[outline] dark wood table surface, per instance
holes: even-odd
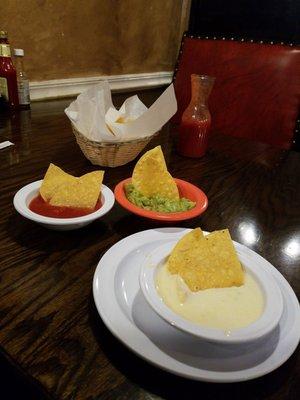
[[[9,369],[13,375],[13,386],[27,385],[21,397],[10,396],[5,398],[25,398],[26,389],[32,391],[31,399],[45,398],[56,399],[187,399],[192,397],[206,399],[298,399],[300,392],[300,364],[297,350],[283,366],[264,377],[252,381],[235,384],[212,384],[190,381],[159,370],[145,362],[128,350],[111,335],[97,314],[92,295],[92,278],[99,259],[114,243],[130,234],[157,226],[152,222],[130,214],[117,204],[106,216],[81,230],[66,232],[51,231],[23,218],[14,211],[12,202],[14,194],[24,185],[42,178],[51,161],[70,173],[79,175],[95,169],[83,156],[74,139],[69,122],[63,112],[70,99],[33,103],[32,110],[12,115],[0,114],[0,141],[11,140],[16,145],[0,151],[1,212],[0,242],[1,246],[0,275],[0,348],[3,369]],[[189,159],[178,156],[174,149],[174,130],[169,124],[151,145],[162,143],[169,169],[173,176],[190,181],[203,189],[208,194],[209,204],[207,211],[200,217],[178,225],[186,227],[199,227],[208,231],[228,227],[234,239],[250,247],[271,262],[285,276],[299,297],[300,291],[300,153],[283,151],[265,145],[220,135],[212,135],[209,152],[201,159]],[[131,175],[133,163],[113,169],[106,168],[104,183],[112,189],[122,179]],[[141,97],[149,105],[161,90],[141,91]],[[117,106],[124,100],[125,95],[114,95]]]

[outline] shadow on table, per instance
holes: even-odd
[[[128,386],[128,390],[132,391],[131,384],[135,385],[154,395],[159,396],[165,399],[182,399],[191,398],[193,393],[198,393],[198,397],[207,400],[232,399],[251,399],[255,400],[262,399],[283,399],[294,400],[298,399],[300,385],[297,379],[287,385],[290,375],[290,371],[294,367],[297,360],[296,352],[283,366],[271,373],[261,378],[246,382],[230,384],[217,384],[198,382],[179,377],[159,369],[144,361],[129,350],[111,334],[102,321],[98,314],[91,294],[90,299],[90,324],[96,339],[102,351],[113,365],[117,369],[132,383]],[[128,396],[122,391],[122,399],[132,398],[132,392]],[[116,397],[108,397],[117,399],[120,397],[116,393]]]
[[[83,243],[87,243],[90,245],[99,241],[100,232],[102,238],[111,234],[111,232],[108,224],[100,220],[97,220],[83,228],[75,230],[63,231],[50,230],[34,222],[28,220],[15,213],[9,219],[5,227],[6,234],[15,242],[23,247],[46,253],[64,251],[64,252],[76,249]]]
[[[12,365],[1,351],[0,354],[0,377],[1,387],[0,398],[4,400],[45,400],[49,399],[48,395],[42,391],[40,387],[29,381],[22,372]]]
[[[118,221],[114,223],[112,228],[114,232],[118,233],[122,237],[127,237],[132,234],[146,230],[152,229],[181,227],[184,228],[193,228],[195,225],[195,219],[183,221],[178,221],[174,224],[175,223],[169,223],[165,221],[158,221],[145,218],[132,214],[130,215],[126,215]]]

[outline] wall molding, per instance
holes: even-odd
[[[37,100],[62,97],[76,95],[91,87],[102,80],[108,80],[112,91],[122,91],[134,89],[135,90],[139,89],[152,88],[170,84],[172,80],[173,72],[171,71],[165,71],[161,72],[146,73],[134,74],[129,74],[105,76],[97,76],[77,78],[60,79],[43,81],[30,82],[30,92],[31,100]]]

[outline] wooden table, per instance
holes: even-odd
[[[116,204],[111,212],[93,224],[78,231],[58,232],[47,230],[17,214],[12,205],[13,196],[20,187],[42,177],[51,161],[73,174],[79,175],[95,169],[83,156],[75,141],[63,109],[71,100],[60,100],[33,104],[32,110],[14,116],[0,115],[0,141],[11,140],[16,145],[0,151],[1,198],[0,237],[1,248],[0,311],[1,320],[0,342],[3,365],[13,365],[13,370],[32,385],[29,389],[39,394],[30,398],[73,399],[125,399],[190,398],[194,390],[202,399],[296,399],[300,393],[300,364],[297,352],[279,369],[260,379],[239,384],[207,384],[182,379],[154,368],[130,352],[111,335],[96,312],[91,291],[93,274],[99,260],[106,250],[123,237],[155,226],[153,222],[131,215]],[[300,168],[300,153],[277,150],[269,146],[220,135],[212,137],[210,148],[206,156],[198,160],[182,158],[174,151],[173,130],[167,127],[154,143],[162,143],[169,169],[173,176],[188,180],[202,188],[208,194],[209,206],[203,216],[179,225],[187,227],[199,226],[208,231],[228,227],[234,239],[250,247],[266,258],[279,269],[299,296],[300,290],[300,192],[299,188]],[[125,166],[106,170],[104,183],[112,188],[122,179],[131,175],[134,163]],[[141,95],[149,105],[160,91],[147,91]],[[118,105],[125,98],[122,94],[114,97]]]

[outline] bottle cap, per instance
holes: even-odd
[[[24,54],[24,50],[22,49],[14,49],[14,55],[17,56],[22,56],[23,58]]]
[[[0,31],[0,39],[7,39],[8,35],[7,31],[1,30]]]

